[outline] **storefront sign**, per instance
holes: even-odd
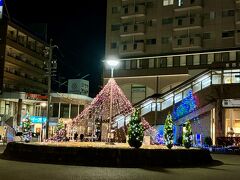
[[[225,107],[240,107],[240,100],[228,99],[226,99],[222,101],[222,106]]]
[[[26,99],[37,100],[46,100],[49,98],[46,96],[44,96],[40,94],[35,94],[27,93],[26,95]]]
[[[44,116],[30,116],[30,119],[33,124],[40,124],[38,123],[42,124],[40,123],[46,123],[46,119],[48,119]]]

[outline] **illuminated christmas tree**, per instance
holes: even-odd
[[[165,145],[170,149],[172,148],[173,144],[173,123],[171,114],[169,113],[167,116],[166,121],[165,119],[164,132],[164,137]]]
[[[28,113],[27,112],[26,118],[23,119],[22,122],[23,140],[26,142],[30,142],[30,141],[32,137],[31,128],[31,124],[32,124]]]
[[[183,144],[186,148],[190,148],[192,144],[192,140],[191,137],[192,133],[191,124],[189,120],[188,120],[185,125],[185,128],[183,132]]]
[[[141,117],[139,116],[139,112],[138,110],[134,110],[136,111],[132,114],[131,119],[129,123],[128,134],[128,142],[131,147],[137,148],[141,147],[143,140],[144,135],[144,131],[141,121]]]
[[[59,121],[57,125],[57,129],[56,134],[54,140],[57,141],[64,141],[66,137],[66,133],[65,126],[63,121]]]
[[[88,127],[90,123],[91,124],[95,124],[95,121],[98,120],[106,122],[109,122],[110,112],[110,107],[112,107],[111,115],[112,117],[113,118],[119,115],[123,115],[126,116],[132,113],[133,109],[131,104],[122,91],[113,78],[110,78],[108,82],[100,92],[93,100],[90,105],[86,108],[74,119],[73,120],[72,125],[75,126],[83,126]]]

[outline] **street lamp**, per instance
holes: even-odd
[[[114,58],[112,59],[110,59],[106,60],[107,65],[111,68],[111,78],[113,78],[113,74],[114,68],[118,66],[119,62],[120,61]]]
[[[108,143],[111,144],[111,130],[112,114],[112,100],[113,102],[112,94],[113,94],[112,92],[113,88],[112,90],[112,85],[111,83],[110,94],[110,115],[109,119],[108,134]],[[113,74],[114,68],[116,68],[118,66],[119,62],[120,61],[116,58],[110,58],[112,59],[108,58],[110,59],[106,60],[107,65],[111,68],[111,78],[113,78]]]
[[[40,135],[41,139],[41,142],[43,142],[43,114],[44,116],[43,111],[42,109],[42,115],[41,113],[42,118],[42,122],[41,133],[41,137]],[[47,103],[45,102],[43,102],[40,104],[42,108],[45,108],[47,105]]]

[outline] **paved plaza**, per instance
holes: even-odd
[[[67,165],[42,164],[38,163],[33,163],[12,161],[0,159],[0,179],[3,180],[58,180],[95,180],[99,179],[104,180],[108,179],[131,180],[164,180],[166,179],[175,180],[173,179],[182,180],[190,179],[195,180],[205,179],[232,180],[239,179],[240,175],[240,155],[231,155],[213,154],[212,156],[216,161],[212,166],[193,168],[120,168],[98,167],[71,166]],[[0,153],[2,153],[4,149],[1,145],[0,149]]]

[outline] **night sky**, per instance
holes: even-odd
[[[58,71],[55,79],[64,82],[64,79],[73,78],[80,78],[87,74],[91,74],[86,79],[90,81],[90,96],[94,97],[100,90],[102,83],[102,79],[101,75],[102,69],[102,60],[104,59],[105,47],[105,35],[106,13],[106,0],[94,0],[90,1],[84,0],[70,0],[66,1],[56,0],[6,0],[10,18],[17,20],[27,27],[31,27],[38,35],[44,37],[44,23],[47,23],[48,37],[53,39],[54,43],[59,46],[60,50],[54,53],[58,60]],[[53,85],[54,90],[58,92],[58,86],[55,82]],[[61,85],[61,91],[66,91],[66,87]]]

